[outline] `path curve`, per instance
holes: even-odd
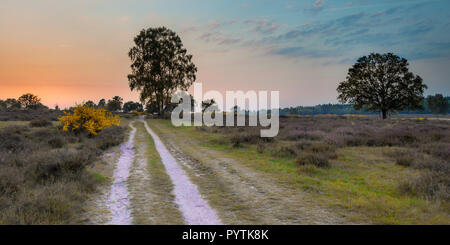
[[[108,200],[108,206],[112,214],[112,217],[108,224],[126,225],[130,225],[132,221],[131,213],[129,208],[130,204],[129,196],[127,188],[127,180],[130,174],[130,168],[133,162],[134,158],[134,151],[133,147],[136,128],[130,123],[131,130],[128,141],[121,145],[121,155],[117,163],[117,167],[114,171],[113,182]]]
[[[184,218],[188,225],[217,225],[221,223],[216,213],[201,196],[196,186],[189,180],[184,171],[178,164],[175,159],[167,149],[156,134],[152,131],[145,120],[143,120],[145,128],[148,133],[153,139],[157,150],[161,158],[163,164],[174,185],[175,202],[178,204]]]

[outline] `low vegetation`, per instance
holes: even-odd
[[[210,147],[225,149],[239,158],[249,155],[259,160],[260,167],[270,172],[283,170],[284,174],[294,170],[296,182],[300,182],[303,189],[315,193],[324,193],[318,197],[323,199],[331,205],[355,211],[355,202],[365,201],[357,210],[372,218],[369,222],[392,223],[407,223],[448,222],[450,194],[450,123],[446,120],[432,120],[401,118],[385,120],[380,120],[373,117],[316,116],[312,117],[290,117],[282,116],[280,120],[280,132],[278,136],[269,140],[259,137],[259,128],[251,127],[201,127],[194,130],[200,133],[208,132],[210,136],[201,136],[209,141]],[[427,209],[429,213],[413,214],[417,217],[408,217],[406,209],[410,208],[418,212],[413,206],[423,212]],[[387,198],[396,204],[383,204]],[[383,209],[389,210],[389,217],[383,215]],[[378,197],[368,198],[371,194]],[[374,187],[368,183],[373,181]],[[406,204],[409,201],[416,204]],[[371,179],[376,175],[378,179]],[[447,214],[442,216],[442,212]]]
[[[0,121],[24,121],[39,120],[44,119],[50,121],[57,121],[59,117],[63,115],[63,111],[50,109],[18,109],[14,108],[12,109],[4,110],[0,110]]]
[[[59,127],[49,125],[47,120],[33,121],[28,124],[12,122],[0,129],[0,224],[65,224],[78,223],[79,216],[88,193],[93,192],[100,181],[96,174],[90,171],[89,167],[105,149],[120,144],[123,140],[126,131],[121,127],[117,126],[104,129],[95,137],[86,133],[63,132]]]

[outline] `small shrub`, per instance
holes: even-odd
[[[53,128],[45,128],[41,129],[38,129],[30,134],[31,138],[36,140],[39,141],[45,140],[55,136],[56,135],[58,135],[58,131]]]
[[[56,136],[52,138],[51,138],[47,141],[48,145],[53,148],[62,148],[65,144],[66,143],[64,138],[61,136]]]
[[[306,174],[312,176],[318,173],[319,173],[320,169],[314,165],[308,164],[306,165],[302,165],[298,166],[298,171],[301,173]]]
[[[235,133],[231,135],[230,140],[233,147],[238,147],[242,146],[242,143],[256,143],[259,137],[260,136],[255,136],[245,132],[240,132],[242,133]]]
[[[96,147],[100,149],[105,150],[110,147],[112,147],[120,144],[123,142],[125,135],[125,129],[122,127],[118,126],[114,126],[112,127],[106,128],[103,130],[95,137]]]
[[[30,122],[30,126],[33,127],[47,127],[52,125],[52,122],[48,120],[44,119],[36,119],[31,121]]]
[[[261,154],[265,152],[266,147],[264,143],[262,142],[258,142],[256,149],[257,152]]]
[[[30,176],[34,176],[35,182],[41,183],[49,180],[53,181],[60,178],[71,179],[76,178],[79,174],[91,161],[95,157],[92,152],[69,150],[55,150],[57,151],[36,154],[32,156],[33,164],[29,166],[29,170]]]
[[[6,167],[0,168],[0,196],[5,195],[9,197],[10,197],[15,194],[20,190],[21,185],[23,185],[23,181],[24,181],[22,173],[14,166],[10,166],[12,167]]]
[[[414,158],[410,156],[398,156],[395,160],[396,164],[402,166],[408,167],[413,165],[414,163]]]
[[[450,164],[442,161],[441,160],[429,159],[423,159],[414,165],[418,169],[427,169],[433,171],[439,172],[446,173],[449,175],[450,175]]]
[[[323,155],[330,159],[337,159],[336,149],[337,148],[333,146],[328,144],[318,143],[314,143],[307,147],[306,150],[310,151],[310,152]]]
[[[29,139],[20,133],[19,133],[12,131],[7,130],[9,129],[5,129],[1,131],[0,132],[0,152],[2,151],[14,153],[25,151],[31,152],[32,150],[36,148],[36,145]]]
[[[402,193],[407,194],[421,196],[425,197],[426,199],[435,200],[450,201],[450,176],[446,173],[434,171],[427,171],[413,179],[408,180],[404,182],[399,185],[399,189]]]
[[[448,161],[450,158],[450,143],[444,142],[438,142],[436,143],[428,144],[423,146],[423,148],[425,152],[441,159],[446,160]]]
[[[293,145],[283,145],[283,146],[276,148],[272,153],[273,155],[281,157],[294,157],[298,155],[298,151],[296,147]]]
[[[325,156],[321,156],[323,155],[313,153],[305,152],[298,157],[296,162],[300,165],[313,165],[320,168],[326,168],[330,167],[330,164],[328,158]]]

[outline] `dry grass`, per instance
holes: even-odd
[[[105,148],[104,145],[112,146],[121,142],[118,138],[123,137],[124,132],[119,128],[111,129],[115,131],[103,133],[117,136],[112,142],[105,143],[109,137],[95,137],[89,138],[82,134],[76,135],[61,132],[57,127],[31,128],[25,124],[16,125],[12,124],[0,129],[0,224],[61,224],[78,223],[79,215],[83,208],[83,204],[88,194],[94,191],[97,184],[101,181],[95,173],[89,172],[87,168]]]
[[[309,193],[319,200],[321,205],[331,208],[355,222],[383,224],[450,224],[448,194],[449,186],[448,157],[450,141],[450,122],[434,120],[392,119],[383,121],[372,118],[338,117],[301,117],[299,118],[281,118],[280,135],[269,141],[259,139],[257,128],[237,127],[187,127],[177,128],[171,127],[169,121],[156,121],[186,138],[192,138],[199,142],[201,147],[209,148],[250,167],[279,179],[281,184],[289,183],[293,187]]]

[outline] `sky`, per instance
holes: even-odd
[[[197,81],[203,83],[203,90],[217,90],[223,93],[227,90],[279,90],[281,107],[330,103],[337,103],[336,85],[345,79],[349,67],[360,57],[375,52],[381,53],[392,52],[409,60],[411,72],[421,76],[429,87],[425,94],[441,93],[450,96],[450,1],[446,0],[281,0],[119,0],[41,0],[37,1],[11,0],[2,0],[0,8],[0,99],[16,98],[24,93],[31,92],[41,97],[43,103],[51,107],[57,104],[62,108],[89,100],[96,101],[118,95],[126,100],[138,100],[138,93],[130,91],[127,78],[131,63],[127,54],[133,43],[133,38],[144,28],[164,26],[173,30],[179,35],[198,68]]]

